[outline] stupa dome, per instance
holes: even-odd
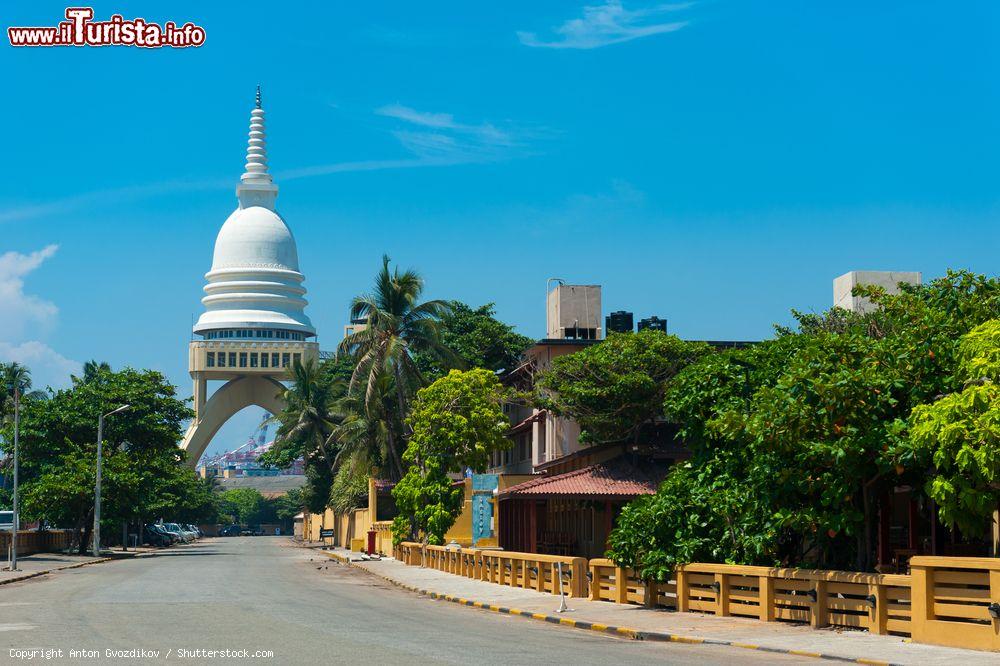
[[[304,310],[307,302],[304,298],[306,291],[302,284],[304,277],[300,271],[295,240],[290,229],[274,208],[278,189],[267,170],[264,125],[264,112],[261,108],[258,88],[257,106],[251,113],[246,169],[237,188],[239,205],[222,226],[216,239],[212,268],[206,275],[205,297],[201,300],[206,309],[194,327],[194,333],[202,334],[221,329],[275,329],[301,332],[307,336],[315,335],[315,330]]]

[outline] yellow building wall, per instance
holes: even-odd
[[[467,478],[463,480],[464,490],[464,496],[462,510],[455,523],[448,531],[445,536],[445,543],[456,542],[465,547],[471,547],[473,534],[472,523],[473,519],[472,502],[473,493],[471,479]],[[501,491],[514,485],[533,479],[534,475],[502,475],[498,479],[498,489]],[[498,513],[496,498],[489,500],[493,506],[494,528],[494,534],[499,534],[502,517]],[[495,536],[488,539],[480,539],[476,546],[480,548],[497,547],[499,539]]]

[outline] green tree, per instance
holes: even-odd
[[[305,507],[302,490],[298,488],[293,488],[283,495],[280,496],[275,499],[275,512],[278,519],[284,522],[291,522],[298,513],[302,512]]]
[[[304,362],[295,361],[289,369],[290,384],[282,393],[284,409],[275,417],[279,424],[273,446],[260,458],[261,462],[282,468],[286,468],[299,458],[305,456],[307,460],[319,459],[331,468],[337,451],[331,450],[330,434],[335,426],[336,417],[332,410],[334,399],[343,393],[343,389],[329,379],[313,359],[309,359]]]
[[[393,381],[399,423],[404,423],[409,397],[425,381],[412,355],[423,352],[447,363],[455,357],[441,342],[439,334],[439,319],[448,309],[448,303],[440,300],[420,302],[424,286],[423,279],[413,270],[389,270],[390,258],[383,255],[382,269],[377,275],[373,291],[353,299],[350,312],[351,319],[364,319],[367,327],[348,336],[341,342],[338,353],[351,356],[356,364],[351,383],[352,391],[363,385],[367,404],[376,401],[380,375],[387,374]],[[398,474],[402,475],[403,469],[399,451],[405,432],[390,433],[388,445],[390,457]]]
[[[27,520],[40,519],[75,528],[79,547],[85,550],[92,525],[97,422],[100,415],[120,405],[129,404],[131,408],[106,420],[104,435],[104,469],[102,491],[102,516],[111,534],[125,519],[141,519],[161,510],[173,517],[184,509],[183,501],[195,487],[193,472],[181,465],[185,454],[176,446],[183,433],[183,424],[194,415],[160,373],[127,368],[119,372],[102,372],[90,382],[77,383],[71,388],[54,393],[50,400],[25,402],[21,423],[21,473],[25,499],[24,512]]]
[[[475,309],[460,301],[449,301],[447,310],[440,317],[440,339],[442,344],[456,355],[464,368],[483,368],[494,371],[509,370],[517,366],[524,351],[532,345],[533,339],[515,332],[514,327],[496,319],[494,303],[488,303]],[[434,380],[446,374],[451,367],[432,354],[419,353],[414,355],[417,365],[427,380]]]
[[[222,516],[230,518],[234,524],[246,525],[258,525],[264,522],[270,522],[276,515],[276,508],[255,488],[236,488],[223,491],[219,494],[218,502],[219,512]]]
[[[890,452],[894,462],[905,467],[930,470],[924,490],[938,505],[941,519],[947,524],[957,526],[965,535],[986,536],[1000,499],[1000,367],[1000,320],[990,320],[967,333],[959,343],[957,378],[965,387],[931,403],[915,406],[907,423],[908,433],[901,423],[898,432],[903,435]]]
[[[48,393],[38,390],[32,390],[32,382],[30,368],[17,362],[0,363],[0,418],[5,422],[13,418],[14,410],[15,388],[19,394],[21,400],[42,400],[47,399]]]
[[[484,369],[465,371],[454,370],[419,392],[408,420],[413,430],[404,455],[408,470],[392,491],[399,513],[393,524],[393,536],[397,543],[406,539],[420,537],[424,544],[440,544],[461,510],[463,490],[450,475],[459,475],[467,468],[484,470],[493,452],[509,447],[510,442],[505,436],[510,424],[501,410],[506,391],[492,372]]]
[[[683,341],[674,336],[647,329],[637,333],[612,334],[603,342],[578,352],[556,358],[549,369],[540,375],[537,384],[541,391],[538,404],[577,421],[581,428],[581,442],[637,441],[643,428],[662,415],[664,394],[668,383],[682,368],[709,352],[710,348],[706,343]]]
[[[934,414],[925,405],[961,389],[970,376],[955,372],[962,358],[977,356],[961,350],[959,342],[971,328],[1000,315],[1000,281],[965,272],[949,272],[946,276],[921,286],[905,286],[895,296],[873,287],[858,288],[855,294],[869,297],[879,308],[863,316],[835,309],[821,315],[797,315],[798,327],[780,329],[778,338],[744,349],[712,354],[685,368],[672,380],[665,394],[664,410],[694,454],[689,467],[674,469],[655,497],[639,501],[625,510],[611,540],[611,557],[653,575],[691,556],[741,563],[872,568],[878,498],[896,485],[913,485],[944,494],[957,467],[941,467],[938,485],[924,483],[933,457],[956,453],[933,439],[956,431],[960,412],[971,422],[977,413],[955,396]],[[983,482],[969,470],[953,500],[974,505],[963,508],[965,525],[976,523],[992,500]],[[744,514],[733,514],[733,499],[743,501]],[[961,525],[956,514],[941,514]]]
[[[112,371],[110,364],[104,361],[99,362],[94,360],[84,362],[82,370],[82,375],[78,377],[71,374],[71,378],[74,383],[85,383],[95,380],[101,373],[110,372]]]

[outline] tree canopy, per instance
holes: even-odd
[[[1000,498],[992,486],[993,460],[1000,452],[985,430],[995,404],[990,373],[999,354],[993,323],[975,328],[1000,316],[1000,281],[957,271],[923,286],[902,285],[899,295],[868,287],[855,290],[873,301],[878,308],[864,316],[836,309],[822,315],[797,315],[798,328],[780,328],[778,338],[748,348],[706,355],[678,373],[664,394],[664,415],[677,423],[694,456],[689,464],[673,469],[656,495],[627,506],[611,539],[611,556],[652,576],[662,575],[668,564],[693,558],[751,564],[789,564],[870,569],[873,565],[879,499],[897,485],[917,486],[938,502],[941,519],[970,535],[981,533]]]
[[[215,510],[210,488],[182,464],[185,453],[176,446],[183,433],[183,424],[194,415],[184,401],[177,398],[175,389],[159,372],[127,368],[117,372],[97,366],[87,380],[75,382],[71,388],[55,392],[50,399],[27,401],[22,408],[20,443],[21,480],[24,499],[22,509],[26,520],[43,520],[77,529],[79,547],[85,547],[92,526],[98,417],[123,404],[130,408],[105,420],[103,450],[102,522],[107,522],[109,530],[124,520],[159,518],[194,521],[213,518]],[[5,426],[4,439],[10,442],[12,434],[9,423]]]
[[[550,368],[538,377],[537,385],[541,392],[537,403],[557,413],[576,420],[581,428],[581,441],[591,443],[635,440],[643,427],[655,421],[663,413],[663,397],[668,383],[682,368],[708,353],[710,349],[706,343],[684,341],[675,336],[649,329],[635,333],[612,334],[604,341],[575,353],[555,358]]]
[[[481,368],[467,371],[454,370],[419,392],[408,420],[413,430],[403,457],[409,468],[392,492],[400,512],[393,525],[394,538],[397,542],[421,535],[425,543],[441,544],[445,534],[457,517],[462,506],[463,488],[447,475],[461,473],[467,468],[477,471],[484,470],[493,452],[509,447],[510,442],[505,436],[510,424],[501,409],[505,391],[493,373]]]
[[[448,303],[448,309],[442,313],[439,322],[439,335],[441,343],[460,359],[464,368],[482,368],[493,371],[511,370],[518,364],[523,353],[533,343],[532,339],[516,332],[512,326],[497,319],[493,302],[474,308],[463,302],[453,300]],[[445,375],[451,368],[442,363],[440,359],[428,353],[418,353],[415,357],[418,366],[426,378],[433,380]]]

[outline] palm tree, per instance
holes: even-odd
[[[327,466],[332,469],[336,452],[328,449],[328,439],[336,423],[336,416],[330,412],[337,391],[331,383],[325,379],[321,370],[314,359],[309,359],[304,362],[295,362],[289,369],[291,384],[281,393],[286,407],[276,418],[280,423],[275,439],[274,451],[269,457],[274,459],[285,458],[291,460],[301,455],[311,458],[319,455]]]
[[[412,357],[413,353],[424,352],[441,359],[446,365],[455,366],[458,362],[457,357],[440,342],[438,328],[439,318],[451,308],[446,301],[438,300],[419,302],[424,286],[423,280],[413,269],[402,272],[397,268],[390,272],[390,258],[383,254],[383,266],[376,278],[374,290],[370,293],[355,297],[352,302],[350,313],[351,319],[364,319],[367,327],[346,337],[339,346],[338,353],[351,354],[357,363],[349,386],[353,392],[364,381],[366,406],[372,413],[381,374],[389,374],[395,385],[394,390],[399,421],[404,423],[408,395],[423,383],[423,378]],[[396,441],[390,441],[390,454],[394,460],[400,458]]]
[[[0,418],[5,421],[13,415],[14,405],[14,397],[15,387],[18,391],[21,399],[45,399],[49,396],[42,390],[32,390],[32,382],[30,368],[14,361],[0,364]]]
[[[71,374],[71,378],[74,384],[88,383],[96,379],[102,372],[111,372],[111,367],[109,363],[105,361],[99,362],[95,360],[91,360],[83,363],[83,372],[81,378]]]
[[[400,430],[393,405],[395,392],[391,377],[383,373],[376,378],[375,399],[366,405],[365,397],[349,392],[337,402],[334,408],[340,419],[330,436],[330,441],[335,441],[338,451],[334,464],[337,470],[347,467],[355,474],[375,473],[382,478],[401,479],[403,474],[402,463],[397,454],[396,435]]]

